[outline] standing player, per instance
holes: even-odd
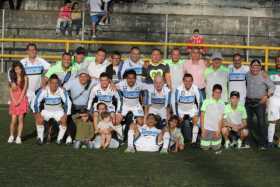
[[[269,70],[269,74],[270,78],[273,82],[276,88],[273,95],[269,98],[268,111],[268,119],[269,123],[268,132],[268,145],[269,147],[273,147],[273,142],[275,131],[276,122],[280,119],[280,56],[277,56],[275,62],[276,64],[275,69],[273,69]],[[277,145],[280,149],[280,141],[278,141]]]
[[[33,112],[36,113],[35,116],[37,132],[37,144],[43,144],[44,125],[44,121],[49,122],[50,118],[56,120],[59,124],[59,132],[57,138],[57,144],[61,144],[61,142],[66,131],[67,125],[67,115],[71,115],[71,102],[69,97],[66,91],[59,86],[59,79],[57,75],[53,74],[48,80],[48,84],[45,89],[41,89],[37,94],[33,104]],[[44,102],[44,110],[41,109],[41,103]]]
[[[175,92],[175,96],[174,111],[175,111],[177,116],[182,120],[184,120],[190,118],[192,122],[193,126],[192,131],[192,144],[196,143],[197,138],[199,130],[198,123],[198,113],[199,111],[198,106],[200,106],[200,95],[198,87],[193,84],[193,79],[192,75],[188,73],[184,75],[183,80],[183,84],[177,88]],[[183,123],[182,128],[183,134],[185,139],[188,139],[187,134],[188,134],[187,130],[188,131],[187,127],[185,123]]]
[[[225,140],[225,144],[224,145],[227,150],[230,146],[230,142],[229,138],[232,134],[232,136],[237,136],[238,138],[237,144],[237,148],[241,148],[242,144],[247,137],[248,136],[247,123],[247,115],[246,110],[244,104],[240,103],[240,96],[239,92],[235,91],[232,91],[230,95],[230,103],[226,105],[224,113],[224,125],[222,129],[222,133]]]
[[[233,91],[238,91],[240,94],[240,102],[244,104],[245,104],[246,92],[246,75],[249,71],[249,67],[245,65],[242,65],[241,60],[241,55],[238,53],[237,53],[233,55],[233,65],[229,65],[229,93],[231,93]]]
[[[221,135],[221,131],[223,124],[223,118],[225,105],[222,99],[221,100],[222,90],[222,86],[218,84],[217,84],[213,86],[212,97],[209,99],[204,100],[203,104],[201,108],[201,117],[200,115],[201,125],[202,134],[201,141],[201,148],[204,150],[208,150],[211,148],[214,150],[219,150],[221,147],[221,142],[222,140]]]
[[[165,126],[170,115],[170,109],[171,93],[169,89],[165,86],[164,85],[164,81],[162,77],[161,76],[157,76],[154,81],[154,87],[151,89],[149,91],[147,112],[145,112],[150,114],[151,113],[160,116],[161,120],[160,124],[156,127],[160,129],[161,129]]]

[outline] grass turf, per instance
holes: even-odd
[[[105,151],[81,149],[82,150],[75,150],[70,146],[53,144],[40,146],[35,144],[35,138],[30,138],[24,141],[22,145],[8,145],[6,142],[8,137],[9,119],[6,107],[0,106],[1,123],[0,128],[0,182],[1,186],[196,186],[200,187],[209,186],[242,186],[247,187],[280,186],[280,180],[279,174],[280,166],[279,160],[280,150],[275,149],[262,152],[253,149],[247,150],[223,150],[222,154],[217,155],[210,151],[204,152],[198,149],[187,148],[183,152],[175,154],[161,155],[157,153],[141,153],[129,154],[123,152],[124,148],[117,150],[111,150]],[[32,116],[28,115],[25,122],[24,135],[30,134],[34,128],[34,124]]]

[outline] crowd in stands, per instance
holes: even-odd
[[[179,48],[172,48],[170,59],[163,59],[161,51],[156,48],[152,50],[149,62],[144,62],[139,47],[131,47],[128,58],[124,60],[119,52],[115,51],[108,55],[105,49],[99,48],[94,55],[88,54],[84,47],[78,47],[73,55],[67,52],[62,53],[61,60],[52,65],[38,55],[38,50],[35,44],[31,43],[26,46],[27,57],[13,64],[8,74],[10,89],[10,107],[9,111],[11,116],[9,143],[21,144],[24,124],[24,118],[30,108],[34,116],[37,135],[37,143],[41,145],[51,141],[53,134],[57,137],[56,144],[73,144],[73,148],[87,147],[93,149],[117,148],[123,145],[127,146],[126,152],[144,151],[165,153],[181,151],[187,147],[200,147],[204,150],[212,149],[218,151],[223,148],[249,148],[254,141],[261,150],[279,146],[279,141],[274,142],[276,122],[280,119],[280,57],[276,57],[275,68],[265,72],[262,68],[262,62],[258,59],[252,60],[249,66],[242,64],[242,56],[237,53],[233,55],[233,63],[228,66],[223,65],[223,55],[218,52],[213,53],[210,61],[206,61],[201,57],[205,49],[193,47],[188,49],[190,53],[190,59],[182,59]]]

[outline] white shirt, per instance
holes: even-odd
[[[100,0],[88,0],[88,4],[90,5],[90,15],[96,15],[96,14],[104,12],[101,8],[102,4],[102,1]]]
[[[98,79],[101,73],[106,72],[106,69],[109,64],[110,64],[109,61],[105,60],[102,64],[98,64],[94,61],[96,60],[88,62],[87,61],[88,65],[87,69],[90,76],[90,77],[94,77]]]

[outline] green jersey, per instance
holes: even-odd
[[[247,113],[245,108],[243,104],[238,104],[238,105],[234,110],[231,105],[232,104],[227,104],[225,108],[224,115],[224,119],[229,123],[232,125],[240,125],[242,124],[242,120],[246,120],[247,118]]]

